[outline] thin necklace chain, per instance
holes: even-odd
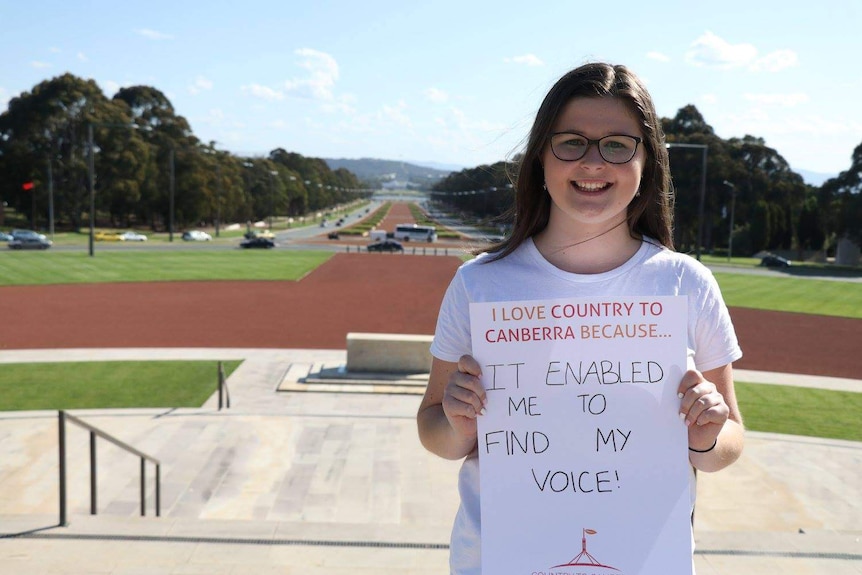
[[[627,219],[622,220],[622,221],[608,229],[596,235],[591,237],[562,247],[551,251],[551,254],[555,254],[570,248],[589,242],[607,234],[619,227],[627,222]]]

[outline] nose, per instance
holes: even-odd
[[[597,143],[591,142],[588,146],[585,155],[578,161],[583,164],[597,166],[604,166],[605,162],[604,158],[601,155]]]

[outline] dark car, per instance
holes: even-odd
[[[270,239],[263,237],[253,237],[245,240],[240,243],[240,248],[256,248],[269,249],[275,247],[275,243]]]
[[[330,232],[327,237],[329,238],[327,239],[338,240],[340,237],[338,232]]]
[[[367,251],[371,252],[375,251],[382,252],[403,252],[404,250],[402,244],[397,241],[393,240],[386,240],[374,243],[367,246]]]
[[[791,267],[791,261],[785,258],[771,254],[762,257],[760,265],[762,266],[769,267]]]
[[[8,248],[17,250],[26,249],[38,249],[45,250],[52,246],[52,242],[40,234],[33,236],[17,236],[13,239],[8,241]]]

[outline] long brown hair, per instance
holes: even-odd
[[[644,137],[643,145],[647,155],[638,196],[629,204],[627,217],[630,234],[649,236],[672,250],[672,217],[673,195],[670,178],[669,161],[663,132],[650,95],[638,77],[625,66],[602,63],[589,63],[572,70],[559,79],[547,94],[538,111],[524,152],[521,158],[515,183],[516,192],[515,205],[510,209],[514,218],[514,226],[510,236],[486,251],[495,252],[490,261],[504,257],[514,251],[521,243],[544,229],[549,221],[551,202],[549,194],[543,189],[544,175],[541,158],[557,118],[563,108],[573,97],[613,97],[623,102],[640,124]]]

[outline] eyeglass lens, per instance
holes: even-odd
[[[552,150],[557,158],[564,161],[576,161],[585,156],[591,144],[596,144],[602,158],[609,163],[626,163],[634,157],[639,139],[632,136],[622,135],[611,135],[595,140],[590,139],[575,133],[559,133],[553,135],[551,140]]]

